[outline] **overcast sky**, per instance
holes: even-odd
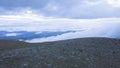
[[[13,32],[15,31],[24,31],[37,32],[35,33],[47,31],[51,32],[55,31],[59,32],[60,31],[77,31],[75,32],[66,33],[64,34],[55,36],[44,38],[35,38],[31,40],[27,40],[27,42],[35,42],[52,41],[59,40],[76,38],[87,37],[103,37],[116,38],[120,38],[120,30],[119,32],[120,26],[119,28],[120,22],[120,0],[0,0],[0,31],[5,31],[12,32],[14,33],[6,34],[6,36],[17,36],[17,34]]]
[[[84,18],[84,19],[88,18],[86,19],[97,18],[109,18],[118,17],[116,18],[120,17],[120,0],[0,0],[0,15],[8,14],[12,14],[27,13],[34,13],[44,16],[48,17],[52,17],[57,18],[55,17],[66,18],[70,18],[79,19]]]

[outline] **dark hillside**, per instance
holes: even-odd
[[[52,42],[42,43],[28,43],[16,41],[11,41],[1,40],[0,43],[0,68],[36,68],[120,68],[120,40],[116,39],[104,38],[82,38],[78,39],[74,39],[61,41]]]

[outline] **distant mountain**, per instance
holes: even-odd
[[[76,31],[54,31],[52,32],[48,31],[38,32],[34,32],[20,31],[9,32],[5,31],[0,31],[0,40],[30,40],[36,38],[45,38],[47,37],[60,35],[67,33],[74,32]]]
[[[36,68],[120,68],[120,41],[119,39],[101,38],[78,38],[80,39],[75,39],[59,41],[54,42],[36,43],[28,43],[20,41],[2,40],[0,40],[0,68]]]

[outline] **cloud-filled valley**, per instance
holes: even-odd
[[[120,38],[120,30],[119,32],[120,26],[119,28],[120,22],[120,18],[108,18],[90,19],[78,19],[60,18],[55,18],[39,16],[34,14],[28,14],[24,15],[24,14],[22,15],[8,15],[0,16],[0,31],[1,39],[10,39],[14,38],[16,40],[23,40],[27,42],[40,42],[53,41],[69,39],[77,38],[90,37],[103,37],[116,38]]]

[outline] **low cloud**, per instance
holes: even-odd
[[[20,34],[17,33],[9,33],[7,34],[4,35],[8,37],[11,36],[16,36]]]
[[[46,31],[51,32],[53,32],[58,31],[56,32],[65,31],[76,31],[74,32],[65,33],[61,35],[53,36],[45,38],[38,38],[36,39],[37,38],[30,40],[25,40],[28,42],[40,42],[51,41],[62,40],[75,38],[90,37],[107,37],[116,38],[120,37],[119,34],[120,36],[119,28],[120,30],[119,24],[120,26],[120,18],[107,18],[91,19],[76,19],[60,18],[55,18],[42,16],[36,15],[38,14],[26,13],[28,14],[11,15],[1,15],[0,18],[0,31],[6,31],[10,32],[21,31],[33,32],[37,33]],[[8,34],[5,36],[16,36],[16,34],[12,33],[14,34]]]
[[[78,38],[93,37],[101,37],[116,38],[120,38],[120,30],[119,32],[120,26],[119,28],[120,23],[115,23],[117,24],[112,23],[108,23],[110,24],[102,25],[99,27],[96,26],[96,28],[92,28],[84,31],[80,31],[67,33],[61,35],[53,36],[45,38],[37,38],[30,40],[26,40],[26,42],[36,43],[37,42],[46,42],[57,41],[62,40],[73,39]]]

